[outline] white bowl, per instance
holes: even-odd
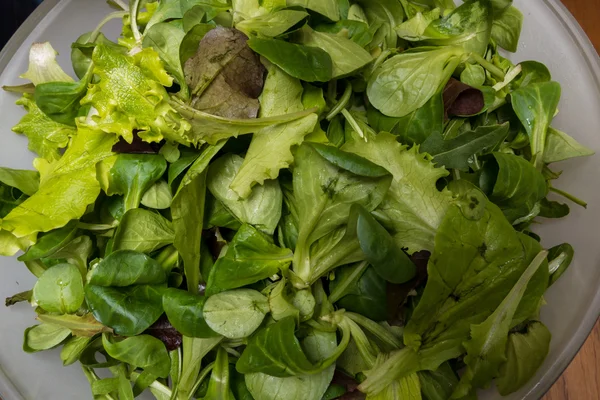
[[[595,324],[600,310],[600,247],[597,230],[600,225],[600,191],[598,175],[600,171],[600,156],[562,163],[564,172],[557,186],[589,202],[588,210],[573,206],[571,214],[565,220],[547,221],[537,229],[546,248],[566,241],[574,246],[576,253],[573,264],[568,271],[546,294],[547,305],[543,308],[542,319],[554,335],[549,356],[534,379],[522,390],[506,399],[538,399],[548,390],[574,357]],[[600,59],[578,24],[558,0],[515,0],[515,4],[526,16],[519,52],[511,57],[515,62],[532,59],[544,62],[552,71],[554,80],[561,83],[563,90],[560,113],[553,124],[600,154]],[[78,365],[63,368],[57,351],[27,354],[21,350],[24,329],[35,323],[33,310],[25,303],[10,308],[0,307],[0,397],[6,400],[79,400],[92,397],[89,386]],[[59,61],[65,70],[70,71],[70,45],[80,34],[92,30],[110,9],[102,0],[46,0],[23,25],[0,54],[0,85],[12,85],[21,82],[17,77],[27,70],[29,45],[34,42],[49,41],[60,54]],[[18,99],[16,95],[0,91],[0,165],[16,168],[31,168],[32,155],[27,149],[27,142],[24,137],[11,133],[10,128],[18,122],[24,112],[13,103]],[[0,263],[0,299],[31,288],[36,280],[17,259],[1,258]],[[115,39],[120,28],[116,23],[108,25],[105,31]],[[489,400],[502,398],[490,390],[479,398]]]

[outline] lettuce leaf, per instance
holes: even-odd
[[[124,55],[105,45],[99,43],[93,52],[94,72],[100,79],[98,83],[90,85],[89,91],[82,100],[82,104],[91,104],[99,113],[91,117],[101,130],[118,134],[131,144],[133,140],[133,131],[137,130],[140,137],[147,142],[158,142],[164,139],[187,144],[184,134],[191,126],[169,105],[169,95],[163,86],[172,86],[173,78],[168,75],[158,55],[154,50],[147,48],[132,57]]]
[[[291,151],[292,146],[301,144],[305,136],[314,130],[318,118],[316,114],[310,114],[300,119],[264,128],[255,133],[243,163],[230,186],[240,197],[246,198],[250,195],[253,185],[257,184],[262,185],[266,180],[277,179],[280,170],[288,167],[295,161]],[[261,105],[260,117],[269,117],[303,111],[304,107],[301,100],[303,91],[300,81],[290,76],[273,64],[267,63],[269,73],[260,99]]]
[[[111,149],[116,140],[115,136],[81,125],[76,136],[72,140],[71,144],[61,159],[54,163],[46,165],[41,170],[41,180],[39,190],[32,196],[12,210],[2,221],[2,229],[11,231],[18,239],[39,232],[46,232],[66,225],[70,220],[82,218],[88,206],[94,202],[100,193],[100,185],[96,178],[96,164],[102,160],[113,155]]]
[[[21,78],[30,80],[35,85],[50,82],[73,82],[73,78],[66,74],[57,62],[55,57],[59,54],[54,49],[48,41],[43,43],[35,43],[31,45],[29,56],[29,66],[28,71],[20,76]]]
[[[370,137],[367,142],[360,140],[355,140],[344,145],[342,149],[359,155],[389,170],[394,178],[387,196],[374,214],[393,235],[396,241],[404,248],[408,248],[409,253],[424,250],[432,251],[434,246],[434,238],[445,214],[452,201],[452,194],[447,190],[439,191],[436,187],[436,182],[449,174],[444,168],[435,168],[428,155],[418,153],[418,147],[409,148],[397,142],[396,137],[391,134],[383,132],[375,136]]]

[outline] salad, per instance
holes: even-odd
[[[531,379],[548,354],[551,334],[538,318],[545,291],[567,270],[575,251],[566,243],[546,250],[533,228],[545,219],[567,217],[570,203],[585,207],[585,202],[555,186],[557,162],[593,153],[553,125],[562,89],[544,65],[533,60],[515,64],[503,55],[516,51],[524,16],[507,0],[469,0],[457,7],[452,0],[206,0],[108,0],[114,9],[94,30],[74,39],[71,55],[76,81],[59,65],[51,43],[32,44],[25,84],[5,87],[28,112],[12,130],[29,138],[29,149],[37,154],[32,170],[0,169],[0,254],[18,257],[38,280],[32,289],[6,299],[6,306],[28,301],[35,309],[37,324],[25,330],[23,350],[30,353],[59,348],[64,366],[79,362],[91,386],[91,399],[130,400],[147,391],[160,400],[477,399],[477,390],[494,384],[501,395],[515,392]],[[103,25],[115,18],[123,21],[122,34],[113,40],[102,33]]]

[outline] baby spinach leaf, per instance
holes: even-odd
[[[235,27],[247,35],[255,34],[256,35],[268,37],[276,37],[283,34],[300,23],[308,18],[309,14],[303,11],[291,10],[282,10],[259,16],[239,22]]]
[[[332,79],[338,78],[350,75],[373,61],[372,56],[358,44],[341,36],[329,33],[325,33],[316,31],[307,26],[298,31],[297,40],[300,44],[307,46],[319,48],[328,53],[332,61]]]
[[[395,242],[391,236],[364,207],[357,205],[355,207],[358,214],[356,232],[362,251],[366,254],[366,259],[373,268],[377,274],[389,282],[397,284],[404,283],[410,280],[415,276],[416,268],[410,259]]]
[[[373,34],[369,28],[369,25],[363,22],[359,21],[345,19],[339,21],[334,24],[319,24],[314,29],[319,32],[335,34],[344,37],[346,37],[362,47],[366,47],[373,39]]]
[[[59,264],[48,269],[40,276],[33,289],[33,299],[41,308],[50,313],[69,314],[75,313],[80,307],[84,300],[84,290],[82,276],[79,270],[76,266],[69,264]]]
[[[542,174],[523,158],[509,154],[494,152],[493,157],[484,165],[484,169],[480,177],[480,184],[484,191],[489,195],[491,200],[501,208],[510,222],[514,222],[520,218],[525,217],[539,209],[539,202],[547,196],[547,184]]]
[[[397,47],[398,39],[395,28],[404,21],[405,13],[401,3],[396,0],[361,0],[357,3],[361,6],[367,20],[362,22],[368,22],[371,27],[378,27],[374,36],[373,42],[371,43],[370,48],[375,48],[382,44],[382,47],[392,49]],[[352,10],[349,13],[350,16]]]
[[[55,121],[45,114],[37,105],[31,95],[26,94],[22,98],[18,100],[16,104],[24,107],[27,113],[12,129],[15,133],[24,134],[29,140],[28,147],[29,149],[48,161],[54,161],[60,158],[59,149],[65,148],[69,142],[69,137],[75,136],[76,130],[71,126]]]
[[[426,43],[437,46],[461,46],[468,52],[472,52],[482,55],[485,53],[491,36],[493,15],[490,4],[488,0],[473,0],[464,3],[447,14],[443,18],[433,21],[425,30],[424,35],[427,39]]]
[[[321,400],[331,381],[334,374],[335,366],[333,365],[319,373],[305,376],[295,376],[282,378],[260,373],[245,374],[245,381],[248,389],[254,398],[268,400],[278,400],[282,395],[287,400]],[[309,334],[301,342],[302,348],[310,361],[314,363],[321,362],[324,358],[332,356],[336,350],[337,340],[334,332],[326,332],[315,330],[310,330]]]
[[[540,209],[539,216],[545,218],[562,218],[570,214],[570,209],[568,205],[563,203],[560,203],[556,201],[551,201],[546,198],[541,200],[540,205]]]
[[[159,180],[144,193],[141,200],[141,204],[149,208],[160,210],[168,209],[171,205],[173,196],[170,187],[167,182],[163,180]]]
[[[184,148],[182,149],[180,158],[176,161],[168,166],[168,184],[172,186],[176,179],[180,177],[182,173],[192,165],[200,155],[199,151],[195,149]]]
[[[531,150],[533,157],[533,163],[539,171],[543,164],[543,154],[546,147],[548,129],[556,111],[560,99],[561,91],[560,85],[555,82],[546,82],[542,83],[534,83],[516,90],[511,93],[512,104],[515,112],[528,133],[531,145]]]
[[[206,292],[208,296],[216,293],[249,285],[272,276],[287,268],[293,259],[293,254],[291,250],[278,247],[265,235],[250,225],[243,224],[233,239],[228,245],[226,254],[218,259],[211,271],[206,288]]]
[[[440,18],[440,8],[436,8],[430,11],[418,12],[412,17],[403,22],[394,29],[400,38],[410,41],[419,41],[425,39],[424,33],[429,25],[434,21]]]
[[[486,78],[486,73],[484,68],[477,64],[465,63],[465,69],[461,73],[460,77],[460,81],[472,87],[476,87],[483,86],[485,82]]]
[[[201,262],[201,242],[204,216],[206,189],[206,170],[211,160],[219,151],[225,143],[225,141],[219,144],[205,147],[202,152],[185,175],[173,200],[171,210],[175,234],[174,245],[182,257],[188,288],[193,293],[197,293],[201,278],[199,266]]]
[[[367,94],[372,105],[384,114],[391,117],[403,117],[424,106],[447,81],[460,61],[464,53],[464,49],[449,46],[433,50],[423,49],[408,51],[393,57],[384,62],[371,76],[368,83]]]
[[[29,66],[28,71],[20,76],[21,78],[29,80],[36,86],[43,83],[52,82],[72,82],[73,80],[69,75],[65,73],[56,60],[57,53],[48,41],[43,43],[32,43],[29,53]]]
[[[163,299],[163,306],[169,320],[174,327],[185,336],[189,337],[208,338],[218,336],[207,324],[203,315],[203,310],[205,303],[205,297],[201,296],[181,290],[170,288],[164,292]]]
[[[174,237],[174,232],[171,222],[166,219],[159,214],[154,212],[142,209],[131,209],[125,213],[115,233],[113,247],[113,251],[124,250],[132,250],[144,253],[150,253],[163,247],[173,243]]]
[[[70,330],[60,326],[46,323],[41,323],[43,324],[33,326],[26,329],[24,333],[23,351],[30,353],[46,350],[56,347],[72,334]]]
[[[104,34],[100,32],[92,43],[91,41],[93,32],[89,32],[80,36],[71,46],[71,60],[75,73],[79,79],[83,79],[92,64],[92,54],[96,44],[104,44],[124,54],[127,52],[127,48],[116,43],[106,38]]]
[[[577,157],[590,156],[595,154],[594,151],[578,143],[575,139],[563,132],[549,126],[547,136],[543,158],[544,163],[548,164]]]
[[[2,221],[2,229],[10,231],[19,238],[38,232],[46,232],[65,226],[70,220],[82,218],[88,206],[94,202],[100,193],[100,186],[96,178],[96,164],[102,160],[112,155],[111,148],[115,141],[114,136],[86,128],[80,127],[78,133],[74,138],[68,149],[58,162],[47,166],[43,171],[39,191],[12,210]]]
[[[230,379],[229,356],[227,352],[223,347],[219,347],[214,365],[212,371],[210,380],[208,384],[208,388],[205,399],[211,399],[228,400],[233,398],[230,387]]]
[[[181,19],[183,16],[183,12],[184,8],[180,0],[163,0],[158,3],[158,6],[152,15],[145,28],[144,35],[146,36],[151,28],[156,24],[162,23],[169,20],[176,19]]]
[[[523,14],[515,7],[511,6],[506,9],[498,16],[494,18],[491,31],[491,37],[498,45],[504,49],[514,53],[517,49],[520,37],[523,21]]]
[[[470,166],[469,160],[473,155],[484,154],[498,147],[506,138],[509,132],[509,123],[501,125],[482,126],[473,131],[463,133],[457,137],[452,139],[446,140],[439,134],[432,134],[423,144],[420,150],[434,156],[433,160],[437,165],[446,167],[448,169],[453,169],[468,170]]]
[[[421,390],[424,398],[431,400],[440,400],[449,399],[458,383],[458,379],[455,372],[452,369],[449,363],[444,363],[436,371],[421,371],[417,373],[420,381]]]
[[[27,195],[30,196],[34,195],[39,189],[40,177],[39,171],[20,170],[3,167],[0,167],[0,183],[17,189]]]
[[[63,366],[71,365],[78,361],[84,349],[85,349],[92,339],[93,338],[87,337],[81,337],[73,336],[66,341],[61,351],[60,356],[63,362]]]
[[[149,335],[141,335],[127,338],[120,340],[109,334],[104,333],[102,337],[102,344],[107,353],[112,357],[118,360],[133,366],[139,368],[158,377],[166,378],[169,374],[170,360],[168,353],[163,343],[159,340]]]
[[[373,213],[386,229],[390,230],[397,241],[404,248],[408,248],[409,254],[422,250],[433,250],[434,238],[442,220],[451,201],[451,194],[446,190],[438,191],[435,183],[449,172],[442,168],[435,168],[427,155],[419,154],[416,146],[410,149],[398,143],[395,136],[388,133],[381,133],[365,142],[351,141],[341,148],[355,153],[389,170],[392,174],[393,178],[390,190],[383,201]]]
[[[92,77],[91,69],[79,82],[50,82],[37,85],[35,91],[34,97],[37,105],[41,111],[53,120],[59,123],[72,126],[75,126],[75,119],[78,115],[80,107],[80,102],[87,91],[87,87]]]
[[[244,374],[255,373],[259,372],[278,377],[300,376],[320,373],[330,367],[347,346],[350,338],[348,333],[344,332],[341,343],[332,355],[315,364],[309,360],[294,333],[296,320],[292,317],[287,317],[278,322],[263,329],[250,339],[249,343],[236,364],[237,371]]]
[[[258,115],[259,103],[257,99],[261,93],[264,82],[264,68],[257,55],[252,52],[247,43],[248,39],[244,34],[237,30],[217,27],[206,34],[202,39],[197,53],[185,63],[185,70],[186,80],[192,91],[192,99],[191,106],[195,109],[226,118],[254,118]]]
[[[369,212],[380,204],[389,187],[391,177],[385,169],[354,154],[342,151],[335,147],[315,144],[304,144],[297,150],[293,184],[294,188],[295,204],[298,213],[299,233],[294,258],[293,271],[302,279],[308,282],[318,278],[321,274],[315,274],[316,257],[311,256],[311,246],[320,239],[324,238],[334,245],[343,237],[336,237],[335,232],[347,224],[352,203],[363,205]],[[319,252],[330,257],[335,253],[328,251]],[[330,267],[337,266],[335,262]],[[321,262],[322,266],[328,264]]]
[[[61,228],[52,231],[40,236],[36,244],[30,247],[25,254],[19,257],[19,261],[30,261],[49,257],[65,246],[68,243],[73,240],[77,233],[76,223],[72,222]]]
[[[519,64],[521,67],[521,72],[517,78],[513,81],[513,85],[518,88],[527,86],[531,84],[536,83],[550,82],[552,79],[551,74],[547,67],[543,64],[539,62],[535,61],[524,61]]]
[[[248,41],[248,45],[254,51],[264,57],[287,73],[291,76],[307,82],[326,82],[332,79],[333,72],[333,62],[331,56],[325,51],[317,47],[312,47],[295,44],[275,39],[266,39],[252,38]]]
[[[470,325],[470,339],[464,343],[467,353],[464,359],[467,366],[466,371],[462,376],[458,386],[455,390],[454,395],[466,395],[474,388],[482,388],[489,383],[506,360],[505,351],[509,332],[513,318],[522,299],[529,283],[539,268],[547,268],[546,251],[542,251],[537,255],[499,306],[483,323]]]
[[[271,315],[276,322],[287,317],[293,317],[296,321],[300,321],[300,310],[293,305],[292,294],[288,287],[286,278],[282,278],[268,294],[268,301]]]
[[[182,95],[186,100],[189,96],[189,90],[184,75],[183,67],[180,58],[180,48],[186,34],[182,29],[170,23],[163,22],[147,26],[142,44],[145,47],[153,48],[159,55],[165,64],[165,69],[173,76],[179,84],[182,90]],[[175,6],[179,10],[178,0],[174,0]],[[160,4],[163,5],[162,1]]]
[[[306,135],[313,131],[317,123],[318,118],[316,114],[311,114],[303,118],[290,122],[267,127],[255,132],[243,162],[230,186],[241,198],[246,198],[251,195],[252,187],[256,184],[263,185],[266,181],[277,178],[281,169],[289,167],[294,160],[291,150],[292,147],[301,143]],[[301,98],[304,90],[301,84],[297,79],[290,76],[273,64],[267,62],[266,66],[269,73],[265,82],[265,86],[260,98],[261,106],[260,117],[269,117],[302,111],[304,107]],[[271,152],[265,152],[264,148],[270,148]]]
[[[276,180],[265,181],[264,185],[255,187],[250,196],[245,199],[240,199],[236,193],[231,189],[231,184],[243,164],[243,159],[239,156],[232,154],[228,154],[214,161],[208,170],[207,183],[208,188],[212,194],[217,199],[242,223],[247,223],[268,234],[273,234],[281,216],[282,194],[279,184]]]
[[[534,321],[527,324],[525,332],[514,332],[509,335],[506,350],[506,361],[500,369],[500,373],[496,380],[496,385],[500,394],[505,396],[518,390],[533,377],[545,359],[549,351],[551,338],[551,334],[545,325],[538,321]]]
[[[286,0],[287,7],[302,7],[315,12],[322,15],[332,21],[338,21],[340,17],[339,15],[340,11],[338,1],[336,0]]]
[[[122,250],[112,253],[93,268],[88,278],[88,284],[85,288],[85,298],[96,319],[105,325],[114,329],[117,334],[131,336],[139,334],[145,330],[157,320],[163,312],[162,307],[162,297],[163,285],[167,279],[166,275],[160,264],[145,254],[129,250]]]
[[[562,244],[549,249],[548,259],[549,263],[549,271],[550,275],[549,286],[555,283],[564,273],[568,268],[572,262],[574,255],[574,250],[572,246],[567,243]]]
[[[109,195],[119,194],[124,195],[125,212],[138,207],[145,192],[165,173],[167,166],[166,161],[162,155],[136,154],[120,154],[113,159],[104,161],[102,166],[99,168],[100,180],[103,185],[105,192]]]
[[[255,290],[247,289],[239,289],[219,293],[208,298],[204,307],[204,317],[209,327],[219,334],[231,339],[240,339],[250,336],[261,325],[265,315],[269,312],[269,308],[267,298]]]
[[[338,295],[337,305],[341,308],[361,314],[375,321],[381,321],[387,319],[386,300],[386,281],[371,267],[361,270],[356,271],[353,267],[343,267],[335,271],[335,280],[330,281],[330,290],[332,294],[340,291],[341,286],[351,282],[355,285],[350,285]],[[352,276],[353,272],[362,272],[355,277]]]

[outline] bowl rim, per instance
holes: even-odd
[[[559,353],[556,360],[523,397],[523,400],[540,399],[545,395],[561,376],[577,355],[590,335],[600,317],[600,289],[596,294],[575,333],[565,347]],[[555,16],[561,21],[583,56],[588,68],[592,74],[599,93],[600,93],[600,56],[593,45],[591,41],[575,18],[563,3],[559,0],[542,0]],[[0,53],[0,73],[4,70],[18,50],[40,22],[59,5],[69,3],[73,0],[46,0],[41,3],[12,36]],[[6,399],[23,400],[22,396],[5,373],[0,364],[0,395],[4,395]]]

